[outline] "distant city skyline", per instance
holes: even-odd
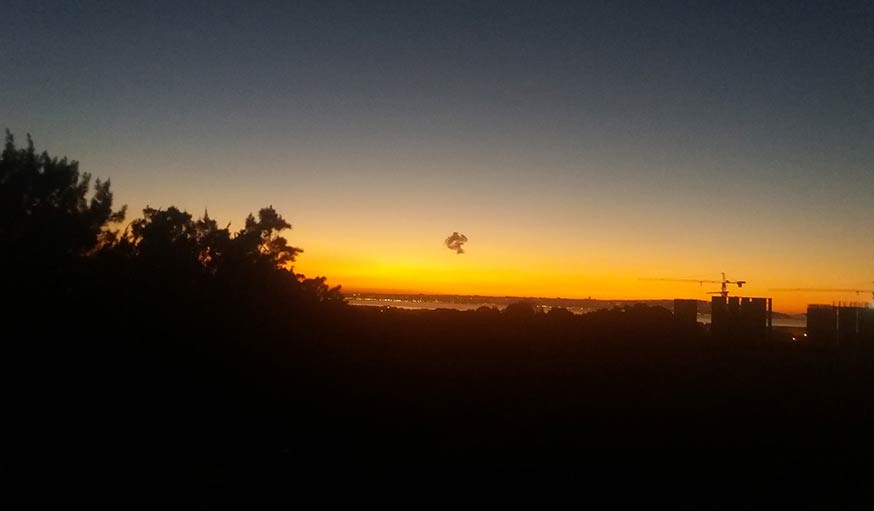
[[[772,292],[776,288],[869,288],[874,277],[874,3],[736,2],[693,4],[676,2],[294,2],[57,2],[13,0],[4,6],[5,27],[0,33],[0,128],[9,128],[20,142],[31,132],[38,149],[80,161],[81,170],[111,180],[117,203],[129,205],[129,220],[146,207],[176,206],[239,227],[248,213],[271,204],[294,226],[288,241],[304,250],[294,268],[309,276],[324,275],[343,288],[437,293],[644,299],[677,297],[707,299],[708,286],[640,281],[647,277],[716,279],[721,272],[749,282],[742,295],[773,296],[776,310],[801,313],[808,303],[861,300],[853,293]],[[455,231],[469,238],[461,255],[447,249],[443,240]]]
[[[376,300],[382,298],[397,299],[401,301],[416,298],[429,302],[442,301],[449,303],[474,303],[481,304],[489,300],[495,301],[505,305],[514,301],[533,301],[540,305],[574,307],[579,307],[581,302],[596,302],[600,304],[630,304],[639,303],[660,304],[669,309],[675,298],[661,297],[631,299],[627,298],[599,298],[591,296],[572,297],[558,296],[500,295],[433,293],[413,291],[374,289],[370,290],[356,289],[344,289],[344,293],[354,305],[371,299]],[[862,294],[855,300],[846,301],[832,300],[825,300],[813,301],[809,304],[822,305],[840,304],[845,305],[874,307],[869,294],[867,302]],[[781,303],[778,299],[775,304],[774,313],[796,316],[805,314],[808,309],[793,310],[785,307],[781,308]],[[704,297],[692,298],[704,307],[709,307],[713,294]]]

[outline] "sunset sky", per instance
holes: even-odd
[[[771,288],[806,287],[872,288],[874,263],[874,2],[511,2],[222,2],[54,2],[11,0],[0,9],[0,128],[8,128],[21,140],[31,132],[38,148],[80,161],[81,170],[111,179],[117,202],[129,204],[129,220],[145,206],[176,206],[240,226],[245,215],[269,203],[294,225],[288,240],[304,249],[295,269],[349,289],[606,298],[702,298],[719,286],[639,280],[648,277],[747,279],[746,296],[774,296],[776,310],[798,312],[809,302],[871,299],[871,295],[771,292]],[[470,238],[462,255],[446,248],[442,242],[455,230]]]

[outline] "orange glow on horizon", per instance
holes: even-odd
[[[687,298],[709,300],[720,284],[640,280],[645,278],[720,279],[723,270],[729,280],[747,280],[743,289],[730,288],[731,295],[773,297],[775,312],[804,313],[809,303],[866,302],[871,294],[776,292],[781,288],[869,288],[874,268],[870,261],[870,239],[863,237],[846,237],[827,224],[777,223],[773,221],[735,220],[715,235],[710,210],[679,202],[657,206],[635,199],[611,208],[595,196],[560,200],[551,194],[535,198],[524,208],[498,202],[483,203],[487,194],[446,203],[415,190],[400,194],[388,187],[368,192],[337,184],[336,192],[312,193],[308,188],[292,187],[286,198],[268,201],[295,227],[283,234],[292,246],[304,249],[294,264],[295,271],[311,277],[326,276],[328,285],[340,285],[345,289],[406,293],[581,298],[609,300]],[[238,229],[244,216],[264,202],[259,193],[240,193],[218,202],[207,203],[181,191],[152,204],[174,204],[193,213],[207,208],[220,225],[230,221],[232,230]],[[446,248],[443,241],[455,230],[470,238],[462,255]],[[132,197],[121,197],[119,203],[137,204]],[[130,207],[134,217],[139,209]]]
[[[720,284],[643,281],[642,277],[679,275],[666,269],[630,261],[620,261],[595,267],[571,264],[570,258],[552,257],[538,261],[533,257],[521,257],[516,262],[490,253],[488,257],[475,252],[457,255],[441,247],[427,250],[415,257],[392,254],[381,255],[367,252],[345,253],[335,249],[323,250],[318,246],[303,255],[294,269],[309,276],[325,275],[331,285],[342,285],[346,292],[359,291],[371,292],[505,296],[614,300],[690,298],[709,301],[711,296],[708,292],[719,292]],[[871,296],[847,293],[780,292],[771,290],[786,286],[783,280],[753,279],[759,275],[746,277],[750,282],[740,290],[732,286],[729,293],[738,296],[766,296],[774,298],[774,311],[789,313],[804,313],[809,303],[866,302]],[[699,277],[705,279],[719,279],[719,274]]]

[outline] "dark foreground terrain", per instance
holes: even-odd
[[[779,341],[756,345],[714,343],[701,331],[677,331],[669,313],[659,307],[604,311],[586,315],[479,312],[367,310],[338,307],[331,316],[273,317],[256,310],[218,312],[203,302],[174,313],[127,296],[117,309],[91,321],[73,305],[33,329],[47,333],[56,325],[78,325],[74,329],[16,339],[16,354],[8,359],[14,378],[13,406],[20,441],[14,445],[37,477],[66,477],[64,473],[146,474],[151,485],[224,493],[240,487],[305,487],[328,480],[365,483],[470,476],[483,479],[513,477],[569,481],[582,471],[619,485],[645,474],[645,480],[658,481],[668,473],[686,480],[707,469],[718,483],[731,474],[748,474],[747,483],[791,475],[809,478],[808,469],[825,470],[828,477],[849,466],[811,467],[811,447],[864,463],[871,447],[874,376],[870,346],[839,349]],[[781,454],[770,469],[760,464],[777,448],[804,449],[789,465]],[[607,454],[603,449],[643,448],[647,450]]]

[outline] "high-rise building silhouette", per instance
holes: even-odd
[[[711,335],[715,338],[726,340],[748,341],[752,342],[766,339],[771,331],[772,323],[772,298],[729,297],[720,295],[712,297],[711,304]]]
[[[807,316],[807,329],[809,340],[825,343],[836,343],[842,345],[849,345],[860,342],[874,342],[874,310],[863,305],[854,303],[846,304],[831,304],[833,305],[815,304],[808,305]]]
[[[676,324],[686,328],[692,328],[696,326],[698,321],[698,300],[690,299],[674,299],[673,312]]]

